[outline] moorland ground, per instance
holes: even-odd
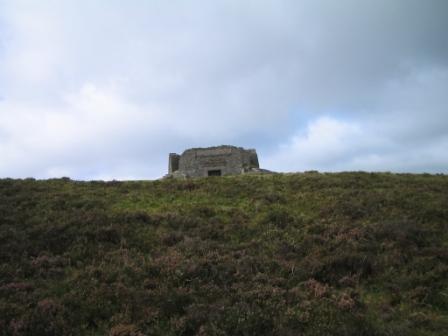
[[[68,179],[34,180],[0,179],[0,335],[336,335],[448,335],[448,176],[423,174],[357,173],[322,174],[310,173],[205,178],[190,180],[81,182]]]

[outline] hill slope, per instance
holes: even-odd
[[[448,335],[448,176],[353,173],[329,174],[306,173],[302,174],[211,178],[184,181],[122,182],[75,182],[64,178],[44,181],[0,179],[0,333],[6,335],[364,335]]]

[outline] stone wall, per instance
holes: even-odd
[[[170,154],[169,161],[169,173],[177,172],[189,177],[199,177],[213,175],[230,175],[241,174],[255,168],[259,168],[257,153],[254,149],[246,150],[244,148],[232,146],[218,146],[220,147],[198,148],[188,149],[180,156],[174,153]]]
[[[178,170],[179,169],[179,165],[180,155],[179,155],[175,153],[170,153],[169,156],[169,167],[168,169],[170,174]]]

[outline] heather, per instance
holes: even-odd
[[[359,335],[447,335],[448,329],[448,175],[372,173],[357,172],[325,174],[309,172],[296,174],[250,175],[179,180],[110,182],[94,181],[88,182],[74,181],[67,178],[46,180],[0,179],[0,334],[6,335]]]

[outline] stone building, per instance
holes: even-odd
[[[185,150],[181,155],[174,153],[169,154],[169,172],[168,177],[201,177],[210,176],[233,175],[251,172],[265,172],[259,168],[258,156],[255,149],[246,149],[239,147],[224,145],[223,146],[203,148],[196,148]]]

